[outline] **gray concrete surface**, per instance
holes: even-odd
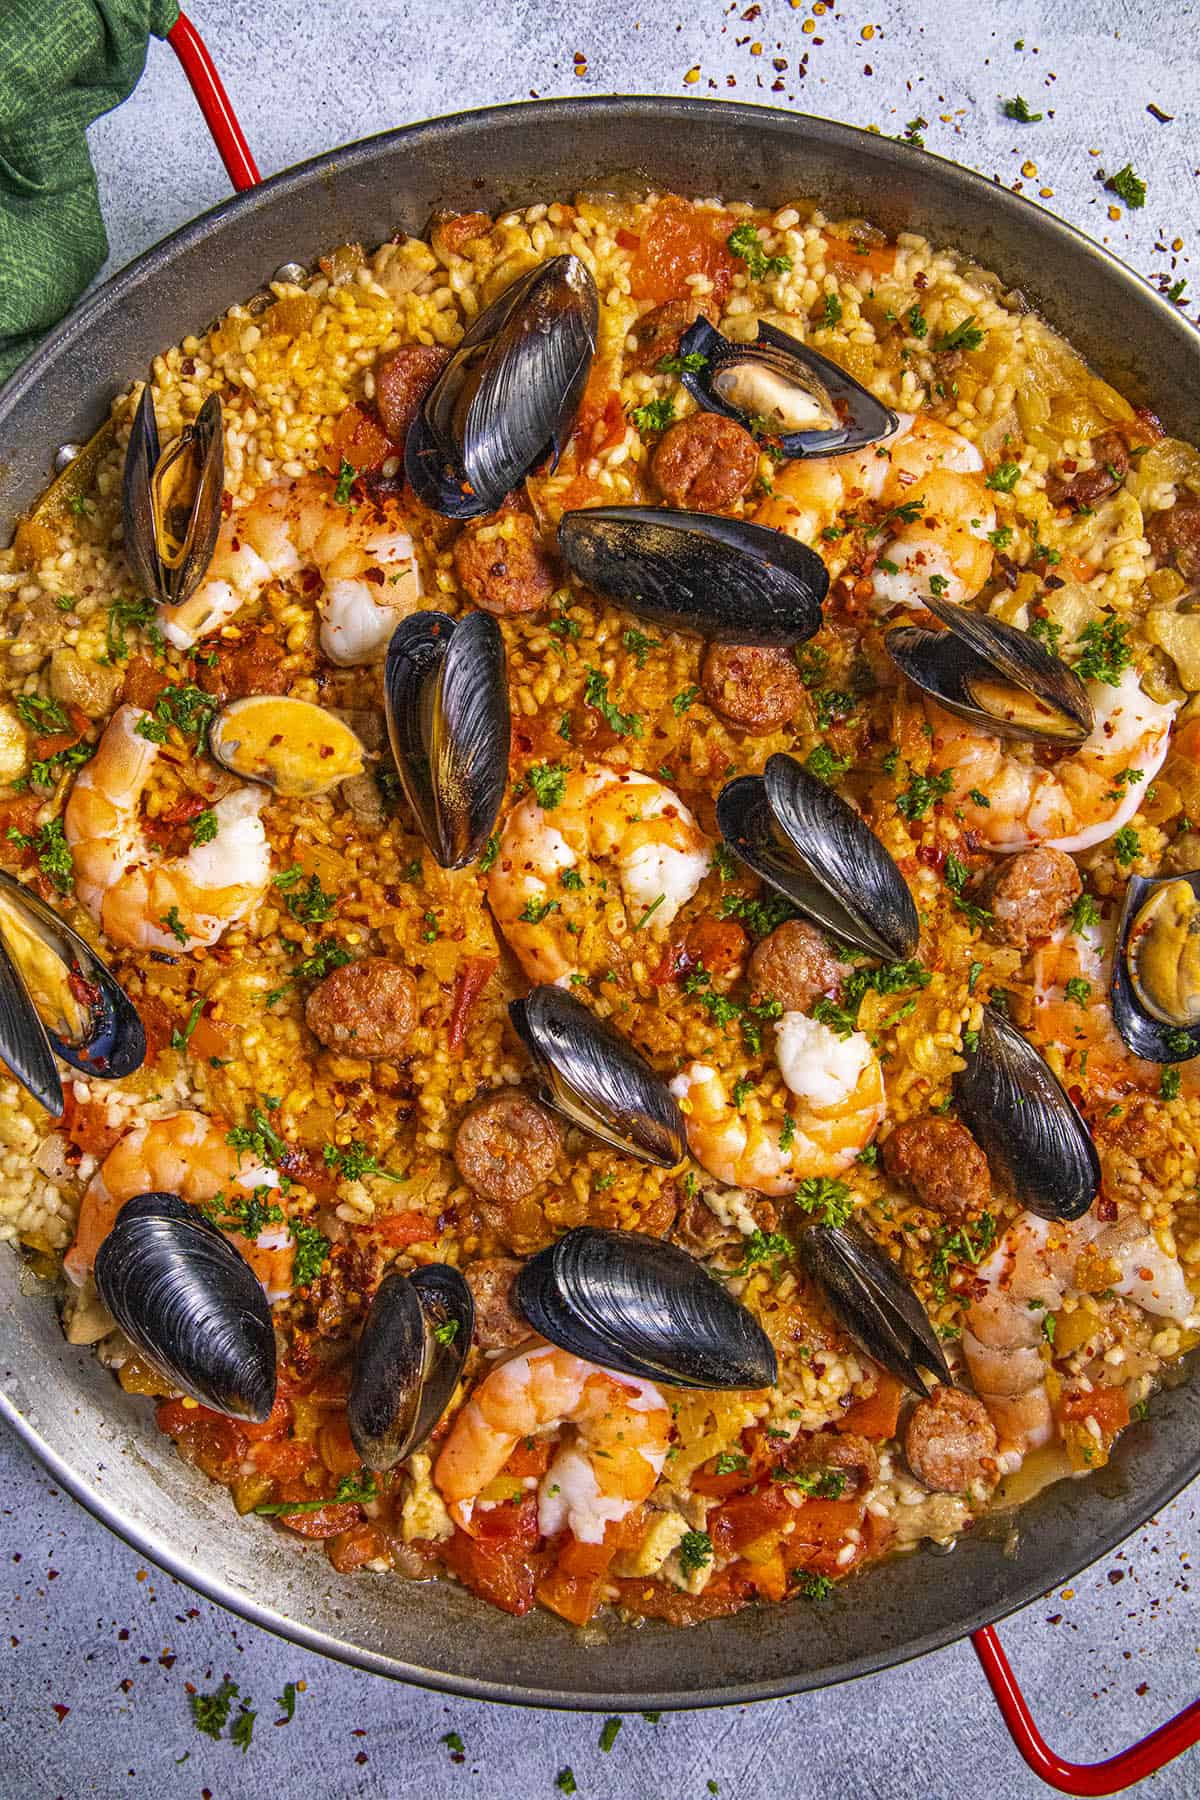
[[[297,1651],[204,1602],[142,1562],[54,1488],[12,1440],[1,1439],[0,1468],[0,1800],[156,1794],[324,1800],[421,1794],[425,1800],[553,1800],[557,1773],[569,1765],[586,1800],[746,1800],[763,1794],[885,1800],[1014,1800],[1044,1792],[1009,1746],[968,1647],[850,1687],[785,1702],[649,1721],[631,1716],[606,1754],[598,1718],[511,1711],[400,1688]],[[687,8],[633,10],[584,0],[492,0],[482,8],[376,0],[369,8],[333,0],[194,0],[194,15],[216,55],[264,172],[394,124],[486,102],[567,93],[616,91],[711,94],[785,105],[901,134],[918,117],[928,147],[1032,192],[1150,277],[1191,277],[1200,222],[1200,66],[1196,6],[941,0],[925,9],[879,0],[852,9],[692,0]],[[1106,1755],[1193,1697],[1200,1682],[1200,1595],[1190,1591],[1200,1488],[1193,1488],[1122,1550],[1004,1627],[1004,1640],[1053,1743],[1076,1758]],[[154,46],[144,84],[126,107],[94,129],[93,144],[116,265],[225,195],[225,179],[169,49]],[[259,1717],[248,1750],[199,1735],[189,1718],[188,1687],[209,1692],[228,1674]],[[1145,209],[1114,218],[1095,174],[1130,162],[1148,184]],[[1200,1793],[1200,1758],[1193,1752],[1146,1789],[1162,1800]],[[1044,120],[1024,127],[1003,118],[1000,103],[1019,93]],[[287,1726],[275,1699],[288,1681],[306,1684]],[[462,1761],[442,1739],[461,1735]]]

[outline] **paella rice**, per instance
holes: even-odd
[[[650,193],[436,217],[426,237],[334,249],[300,282],[282,278],[154,360],[148,396],[163,445],[220,402],[224,484],[199,586],[180,606],[156,605],[122,510],[141,388],[128,392],[0,553],[0,864],[96,947],[141,1021],[145,1060],[119,1080],[83,1060],[64,1074],[58,1118],[14,1079],[0,1089],[0,1232],[49,1275],[66,1259],[64,1330],[99,1352],[128,1393],[155,1397],[159,1427],[257,1523],[321,1542],[336,1569],[452,1576],[512,1614],[541,1603],[579,1627],[604,1607],[688,1625],[758,1600],[814,1599],[865,1563],[958,1535],[1049,1481],[1094,1470],[1200,1329],[1200,1101],[1185,963],[1196,898],[1184,881],[1175,936],[1139,907],[1200,865],[1200,620],[1186,600],[1200,573],[1200,454],[1125,400],[992,273],[924,240],[794,203],[776,211]],[[598,297],[593,357],[554,460],[539,454],[502,504],[461,524],[406,482],[406,443],[465,333],[555,257],[585,271]],[[582,1226],[670,1243],[703,1265],[771,1361],[771,1386],[676,1386],[531,1336],[523,1271]],[[96,1263],[126,1201],[166,1191],[213,1221],[270,1293],[279,1369],[261,1417],[201,1401],[118,1326],[97,1289]],[[393,630],[418,613],[495,618],[505,660],[512,746],[499,816],[463,867],[439,862],[388,746],[382,659]],[[780,640],[676,628],[636,596],[587,586],[558,550],[563,515],[661,506],[769,528],[825,564],[813,627]],[[914,915],[908,947],[869,952],[756,872],[717,810],[732,781],[798,769],[865,820]],[[391,1463],[347,1414],[360,1333],[386,1277],[448,1267],[471,1286],[475,1333],[436,1313],[454,1381],[424,1437]],[[687,1140],[657,1160],[548,1106],[508,1004],[548,981],[633,1045]],[[1042,737],[989,732],[986,686],[1012,674],[1004,659],[942,691],[957,607],[1034,645]],[[792,435],[854,426],[819,383],[786,391],[741,360],[763,323],[830,361],[891,425],[836,456],[794,451]],[[1050,1135],[1087,1190],[1079,1207],[1030,1152],[994,1147],[1017,1033],[1043,1055]],[[310,702],[353,732],[363,760],[344,779],[287,792],[284,700]],[[823,1259],[862,1255],[876,1300],[891,1280],[918,1306],[916,1337],[847,1308]],[[258,729],[261,785],[216,750],[214,719],[240,744]],[[978,1117],[970,1070],[987,1054],[996,1118]],[[928,679],[906,680],[898,627]]]

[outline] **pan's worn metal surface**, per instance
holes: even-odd
[[[586,1647],[547,1613],[512,1621],[452,1585],[337,1577],[323,1557],[286,1542],[263,1521],[233,1526],[227,1494],[181,1463],[142,1402],[125,1395],[92,1357],[64,1344],[49,1292],[29,1292],[16,1257],[0,1256],[0,1410],[72,1493],[153,1560],[235,1610],[308,1646],[386,1674],[487,1698],[575,1707],[703,1705],[787,1693],[855,1676],[931,1649],[1028,1602],[1128,1535],[1200,1469],[1200,1388],[1186,1383],[1156,1398],[1149,1418],[1126,1431],[1100,1480],[1058,1485],[1022,1511],[1017,1556],[1005,1555],[1003,1529],[984,1533],[935,1566],[923,1555],[881,1567],[845,1585],[822,1610],[819,1633],[790,1608],[754,1609],[685,1633],[650,1624]],[[803,193],[896,230],[911,226],[969,252],[1023,291],[1134,403],[1151,403],[1174,434],[1200,436],[1200,358],[1193,329],[1133,274],[1066,226],[977,176],[888,140],[827,122],[726,104],[627,98],[501,108],[413,127],[317,159],[220,208],[156,248],[92,297],[0,394],[0,519],[9,519],[41,491],[63,440],[85,441],[116,390],[143,372],[153,354],[252,291],[268,270],[354,237],[370,243],[421,225],[434,205],[502,207],[588,186],[668,186],[692,193],[724,192],[769,205]]]

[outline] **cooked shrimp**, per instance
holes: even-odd
[[[1047,764],[1038,761],[1032,747],[992,735],[926,701],[924,707],[934,731],[932,769],[952,775],[948,798],[965,827],[995,851],[1013,851],[1035,844],[1048,844],[1075,854],[1105,841],[1133,817],[1166,754],[1175,704],[1154,702],[1143,690],[1137,671],[1130,666],[1115,685],[1099,682],[1087,684],[1095,715],[1094,729],[1082,745]]]
[[[578,938],[566,929],[578,920],[563,915],[566,893],[580,881],[563,881],[564,873],[576,869],[588,899],[604,895],[577,867],[595,860],[613,862],[633,926],[650,915],[656,929],[668,925],[698,888],[710,866],[712,845],[678,797],[662,783],[636,771],[616,772],[594,764],[567,775],[561,800],[544,806],[532,792],[508,815],[488,882],[488,896],[494,917],[531,980],[565,982],[576,967]]]
[[[202,1207],[221,1196],[241,1198],[257,1189],[278,1187],[279,1178],[273,1169],[229,1146],[224,1129],[201,1112],[184,1110],[129,1129],[110,1151],[91,1181],[82,1200],[75,1239],[63,1262],[69,1277],[79,1285],[86,1277],[122,1206],[138,1194],[169,1191],[189,1203]],[[249,1262],[273,1301],[291,1292],[292,1246],[286,1226],[276,1221],[251,1240],[233,1231],[226,1233]]]
[[[992,1418],[1009,1468],[1017,1466],[1024,1455],[1053,1439],[1056,1425],[1045,1379],[1048,1363],[1044,1319],[1058,1310],[1065,1295],[1075,1290],[1076,1266],[1082,1250],[1111,1265],[1111,1290],[1151,1314],[1185,1324],[1197,1310],[1178,1259],[1166,1252],[1135,1210],[1126,1211],[1113,1223],[1106,1223],[1093,1211],[1070,1223],[1050,1222],[1026,1211],[1008,1230],[991,1256],[974,1271],[988,1291],[967,1307],[962,1344],[971,1377]]]
[[[338,504],[329,477],[310,475],[291,482],[271,484],[261,489],[248,504],[223,522],[207,575],[189,599],[179,606],[159,606],[157,622],[170,643],[183,650],[220,628],[245,605],[253,602],[272,580],[285,580],[311,570],[320,578],[321,646],[329,660],[343,667],[370,662],[381,656],[398,621],[414,610],[420,596],[420,577],[410,534],[398,521],[374,506]]]
[[[925,415],[902,415],[900,430],[888,441],[845,456],[789,462],[774,478],[775,491],[755,515],[758,522],[771,525],[828,554],[852,516],[857,519],[865,503],[886,509],[872,546],[878,554],[870,580],[876,609],[885,612],[899,605],[920,606],[931,591],[931,577],[945,599],[962,604],[978,593],[986,581],[994,558],[989,536],[996,524],[984,481],[984,461],[976,446],[958,432]],[[907,514],[917,501],[920,507],[910,519]]]
[[[669,1084],[685,1113],[688,1145],[692,1155],[710,1175],[731,1187],[748,1188],[768,1195],[786,1195],[809,1177],[833,1176],[848,1168],[873,1137],[884,1119],[885,1105],[881,1065],[864,1033],[855,1032],[844,1038],[802,1012],[785,1012],[777,1022],[776,1056],[785,1084],[801,1105],[790,1109],[785,1121],[766,1115],[753,1092],[738,1107],[732,1102],[720,1072],[700,1062],[690,1064]]]
[[[602,1543],[607,1524],[623,1519],[650,1494],[663,1467],[671,1430],[671,1412],[659,1391],[649,1381],[611,1372],[547,1344],[516,1356],[488,1373],[458,1414],[436,1462],[433,1477],[458,1525],[470,1532],[474,1507],[522,1438],[573,1425],[574,1437],[560,1446],[539,1486],[539,1527],[543,1536],[551,1537],[567,1527],[579,1542]]]
[[[214,944],[228,927],[254,909],[266,890],[270,873],[270,851],[259,815],[266,791],[243,786],[215,804],[216,835],[179,856],[156,860],[139,824],[139,802],[160,748],[136,729],[149,714],[131,705],[121,705],[108,723],[93,756],[76,777],[63,815],[64,834],[73,854],[76,895],[113,943],[176,952]]]

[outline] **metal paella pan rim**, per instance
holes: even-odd
[[[1019,1556],[1004,1556],[1004,1530],[983,1530],[933,1567],[920,1553],[854,1578],[821,1607],[758,1607],[684,1632],[651,1622],[589,1647],[550,1615],[501,1616],[455,1585],[336,1575],[320,1552],[286,1540],[265,1521],[236,1520],[226,1493],[180,1461],[145,1403],[126,1395],[91,1355],[65,1344],[49,1293],[30,1294],[18,1257],[0,1251],[0,1413],[68,1491],[151,1560],[250,1620],[307,1647],[383,1674],[478,1698],[607,1711],[709,1705],[775,1697],[869,1673],[941,1646],[1060,1585],[1143,1523],[1200,1469],[1200,1387],[1185,1382],[1155,1398],[1149,1419],[1128,1429],[1103,1480],[1059,1483],[1024,1509]],[[280,263],[306,261],[348,236],[379,243],[401,226],[418,228],[437,202],[494,209],[604,184],[722,193],[766,204],[818,193],[834,215],[871,215],[892,231],[918,226],[1025,286],[1025,293],[1137,404],[1150,400],[1180,436],[1200,436],[1200,344],[1190,323],[1110,254],[1024,199],[920,150],[838,124],[733,103],[647,98],[567,100],[493,108],[407,128],[311,160],[185,227],[100,288],[0,391],[0,520],[9,520],[41,492],[63,440],[86,441],[114,392],[145,372],[152,356],[256,289]]]

